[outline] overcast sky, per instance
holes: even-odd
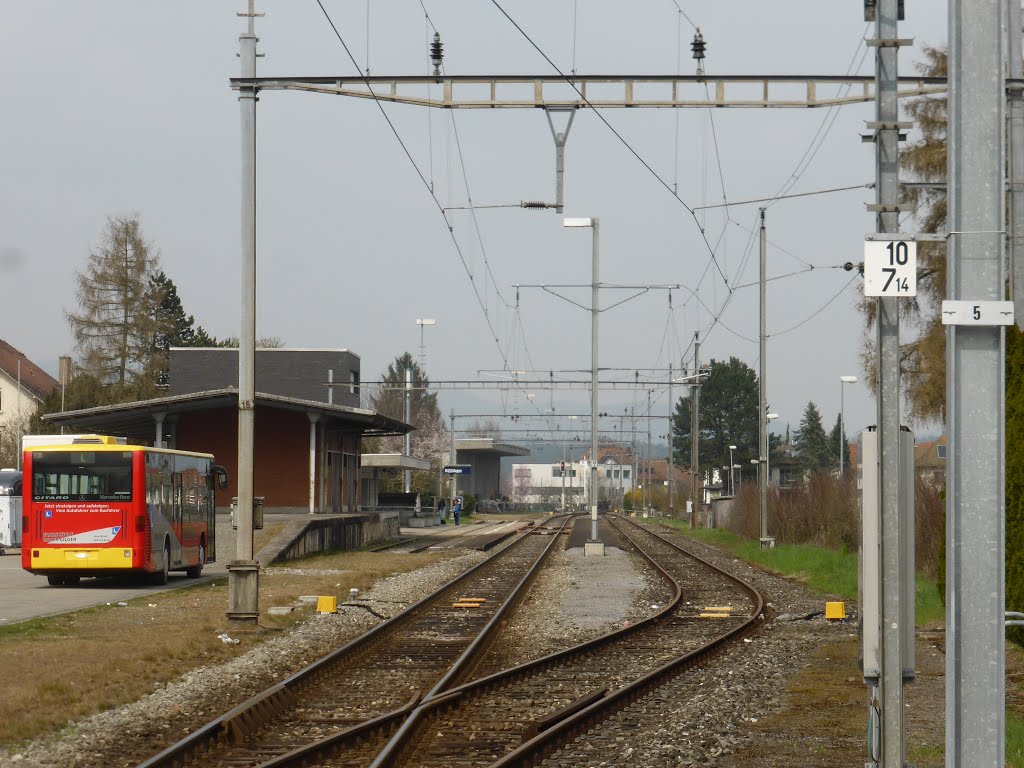
[[[398,353],[420,354],[419,316],[438,320],[425,331],[427,372],[435,380],[488,378],[499,369],[554,371],[554,377],[587,379],[590,365],[590,314],[566,301],[516,284],[591,282],[590,230],[566,229],[555,212],[492,208],[469,212],[450,213],[455,243],[437,206],[467,206],[467,186],[476,206],[548,200],[554,196],[554,145],[541,110],[438,111],[388,104],[386,111],[416,163],[415,169],[373,102],[305,93],[263,92],[258,107],[259,143],[258,336],[278,336],[292,347],[350,349],[361,356],[364,381],[374,379]],[[227,80],[237,74],[243,0],[98,0],[88,3],[4,3],[0,39],[0,104],[0,273],[5,289],[0,311],[3,338],[55,374],[57,356],[75,351],[63,311],[75,308],[75,274],[99,239],[107,216],[137,213],[189,313],[214,336],[238,336],[240,309],[240,134],[238,101]],[[601,281],[622,284],[684,284],[681,291],[651,291],[601,314],[601,378],[633,379],[632,371],[692,364],[692,337],[701,332],[701,359],[738,357],[758,370],[756,204],[713,210],[699,217],[733,297],[713,265],[690,207],[771,196],[790,181],[793,194],[873,182],[873,146],[859,139],[875,108],[869,103],[835,110],[607,110],[602,113],[629,148],[590,110],[577,113],[567,144],[565,215],[600,217]],[[814,75],[874,72],[860,2],[805,3],[571,0],[499,2],[562,71],[616,75],[693,73],[690,42],[697,24],[707,43],[707,74]],[[836,266],[861,260],[865,233],[874,230],[873,192],[863,189],[778,202],[767,210],[769,291],[768,385],[771,408],[795,428],[809,399],[818,403],[828,429],[840,409],[840,375],[861,375],[862,321],[855,306],[863,282]],[[447,74],[553,74],[552,68],[492,2],[377,0],[360,0],[323,2],[360,66],[375,75],[428,74],[426,12],[443,37]],[[315,0],[259,0],[260,75],[352,75],[356,71]],[[537,391],[532,405],[520,394],[442,392],[441,405],[463,413],[589,412],[587,393]],[[899,36],[938,46],[946,43],[946,3],[909,3]],[[875,421],[875,405],[865,385],[845,387],[846,424],[850,435]],[[601,393],[601,410],[646,409],[646,394]],[[920,49],[902,50],[900,73],[913,74]],[[572,300],[588,306],[589,289],[563,291]],[[636,292],[604,291],[603,307]],[[667,411],[667,395],[654,386],[655,410]],[[434,185],[436,204],[418,174]]]

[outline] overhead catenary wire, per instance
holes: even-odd
[[[423,173],[374,91],[368,77],[364,75],[364,82],[376,105],[415,171],[444,219],[452,242],[469,280],[478,304],[483,312],[491,337],[495,344],[504,364],[508,366],[508,358],[502,347],[492,321],[465,257],[454,233],[454,229],[444,214],[443,207]],[[360,68],[350,49],[323,4],[322,0],[315,0],[323,15],[357,72]]]
[[[727,207],[732,207],[751,204],[768,202],[771,203],[786,199],[805,197],[846,191],[864,189],[873,189],[875,185],[872,181],[868,183],[827,189],[808,192],[780,195],[776,195],[769,197],[752,199],[700,206],[695,206],[693,210],[703,210]]]
[[[672,196],[689,212],[697,227],[719,274],[725,286],[729,288],[728,279],[718,263],[717,259],[704,230],[700,226],[695,213],[692,208],[676,195],[672,188],[612,125],[608,121],[604,116],[584,95],[575,83],[573,77],[566,75],[529,35],[508,13],[496,0],[490,0],[499,11],[523,36],[527,41],[569,85],[576,93],[582,102],[585,103],[623,145]]]

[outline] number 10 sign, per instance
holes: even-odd
[[[916,279],[917,241],[889,240],[865,241],[864,262],[864,296],[917,296]]]

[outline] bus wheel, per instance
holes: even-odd
[[[186,568],[186,574],[188,578],[196,579],[200,577],[205,563],[205,542],[201,540],[199,547],[197,565]]]
[[[66,576],[63,581],[64,585],[71,586],[77,586],[80,581],[81,576]]]
[[[63,586],[65,583],[65,577],[57,575],[51,575],[47,576],[49,586]]]
[[[165,542],[163,554],[163,561],[161,570],[157,572],[153,575],[153,582],[157,585],[166,585],[168,582],[170,555],[169,546]]]

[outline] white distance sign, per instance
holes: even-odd
[[[891,296],[908,297],[917,296],[916,276],[917,244],[914,240],[873,240],[865,242],[864,259],[864,295],[872,297]]]

